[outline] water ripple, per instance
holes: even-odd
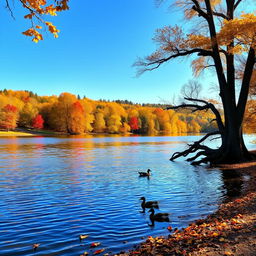
[[[192,137],[112,137],[90,138],[39,138],[30,138],[1,139],[0,150],[1,155],[0,168],[0,255],[11,256],[27,256],[35,254],[32,247],[33,243],[40,243],[36,255],[64,255],[71,256],[81,254],[85,251],[94,252],[90,248],[90,242],[101,242],[103,248],[112,253],[128,249],[149,235],[168,235],[166,227],[170,225],[180,228],[199,217],[204,216],[216,210],[217,206],[224,199],[225,189],[221,173],[217,170],[207,170],[190,166],[186,163],[181,162],[173,163],[168,160],[170,152],[182,149],[187,142],[196,139]],[[171,223],[156,223],[154,228],[149,227],[149,212],[142,213],[139,199],[142,195],[151,200],[158,200],[161,212],[170,212]],[[151,179],[138,178],[137,170],[153,169]],[[89,234],[88,238],[82,241],[78,240],[80,234]]]

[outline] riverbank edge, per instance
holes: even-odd
[[[0,131],[0,137],[13,137],[32,136],[70,136],[74,135],[83,136],[104,136],[117,135],[121,136],[128,135],[135,135],[131,133],[122,134],[118,134],[100,133],[95,133],[89,132],[91,133],[75,134],[71,134],[63,132],[57,132],[49,130],[40,130],[28,129],[16,128],[18,129],[7,131]]]
[[[60,132],[56,132],[47,130],[37,130],[27,129],[17,128],[17,129],[9,131],[0,131],[0,137],[15,137],[32,136],[58,136],[63,135],[61,136],[68,135],[68,134]]]
[[[200,219],[192,223],[187,227],[180,230],[175,230],[167,237],[150,237],[144,242],[140,244],[134,249],[130,251],[117,254],[114,256],[132,256],[136,255],[141,256],[221,256],[255,256],[256,248],[256,161],[230,165],[223,165],[217,168],[223,171],[231,174],[235,173],[236,178],[239,176],[244,177],[240,195],[222,203],[214,214],[209,215],[206,219]]]
[[[72,134],[64,132],[58,132],[50,130],[45,130],[43,129],[41,130],[21,128],[16,128],[15,130],[5,131],[1,131],[0,129],[0,137],[12,137],[33,136],[82,136],[152,136],[152,135],[148,134],[138,134],[129,132],[125,133],[110,133],[102,132],[96,133],[98,132],[92,132],[77,134]],[[171,136],[194,136],[203,135],[206,133],[191,133],[171,134],[166,134],[161,132],[157,134],[154,134],[153,136],[160,136],[164,135]]]

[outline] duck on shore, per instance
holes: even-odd
[[[145,211],[145,208],[154,208],[159,209],[158,202],[159,201],[147,201],[147,203],[145,197],[141,197],[140,200],[142,200],[141,206],[143,210],[142,213],[146,212]]]
[[[137,172],[139,173],[139,177],[148,177],[152,174],[150,174],[151,170],[149,169],[148,168],[147,172]]]
[[[159,213],[155,214],[155,212],[154,208],[152,208],[148,211],[152,213],[150,215],[149,217],[152,223],[152,224],[148,226],[154,226],[154,223],[155,221],[160,222],[170,222],[169,215],[169,213]]]

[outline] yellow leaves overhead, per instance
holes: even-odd
[[[36,42],[36,43],[43,39],[42,33],[38,31],[38,29],[42,29],[42,26],[34,23],[39,23],[44,25],[47,26],[49,31],[53,34],[55,38],[57,38],[60,31],[50,22],[44,20],[43,17],[47,15],[53,16],[57,16],[57,12],[63,11],[69,9],[68,4],[68,0],[20,0],[23,5],[23,7],[29,11],[30,12],[23,17],[26,19],[30,19],[32,22],[32,27],[29,29],[23,32],[22,33],[27,36],[32,37],[32,41]]]
[[[198,34],[198,35],[193,34],[189,34],[188,37],[188,39],[186,41],[187,46],[190,48],[196,48],[211,49],[211,42],[210,38],[203,35]]]
[[[43,40],[43,38],[42,34],[37,31],[36,29],[32,28],[31,28],[21,33],[27,36],[29,36],[33,37],[32,41],[37,43],[38,41]]]
[[[238,18],[233,19],[228,21],[229,20],[224,20],[223,25],[220,30],[217,34],[217,41],[220,47],[229,45],[234,39],[235,44],[234,48],[230,50],[232,54],[240,54],[247,49],[247,45],[255,47],[256,43],[256,18],[255,14],[251,13],[249,14],[243,14]],[[210,38],[204,35],[200,34],[188,34],[186,42],[187,47],[192,48],[196,48],[211,49],[211,42]]]
[[[180,27],[176,26],[165,26],[165,27],[156,31],[156,35],[153,39],[156,43],[160,45],[157,51],[147,57],[147,61],[154,61],[158,59],[167,57],[171,54],[175,53],[179,54],[183,51],[188,51],[192,49],[198,48],[206,50],[211,50],[212,44],[210,37],[206,34],[201,33],[195,34],[193,33],[185,35]],[[220,28],[216,39],[220,50],[224,47],[228,45],[234,40],[234,47],[229,49],[229,53],[236,54],[240,54],[243,52],[248,50],[248,46],[256,47],[256,16],[252,13],[247,14],[243,14],[239,17],[229,21],[225,20]],[[200,62],[202,65],[202,61],[200,58]],[[198,64],[199,62],[195,63]]]
[[[203,70],[207,65],[206,60],[207,62],[207,58],[203,57],[200,57],[192,61],[191,65],[193,70],[193,73],[195,77],[198,77]]]
[[[254,47],[256,46],[256,15],[253,13],[249,13],[247,14],[243,14],[239,17],[229,21],[225,20],[223,25],[218,35],[219,39],[223,45],[228,45],[233,39],[234,38],[238,41],[239,45],[250,45]]]

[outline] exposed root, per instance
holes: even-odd
[[[188,149],[183,151],[184,152],[175,152],[170,159],[172,161],[182,156],[185,157],[192,153],[194,153],[199,150],[201,150],[196,155],[186,160],[192,162],[193,165],[195,165],[203,163],[207,163],[215,155],[218,150],[214,149],[212,149],[204,145],[201,145],[201,143],[205,141],[208,137],[216,135],[221,133],[218,131],[214,131],[216,132],[209,133],[204,136],[204,137],[190,145],[188,145],[189,147]],[[198,161],[194,161],[201,156],[205,156],[205,157]]]

